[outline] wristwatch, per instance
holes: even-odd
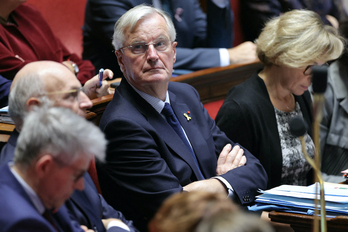
[[[79,68],[77,64],[74,62],[70,60],[67,61],[70,63],[74,70],[75,75],[77,76],[79,72]]]
[[[79,72],[79,68],[77,64],[73,62],[71,63],[73,68],[74,68],[74,72],[76,76],[77,76]]]

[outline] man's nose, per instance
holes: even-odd
[[[93,104],[86,94],[85,93],[81,91],[78,97],[79,103],[79,107],[82,109],[90,109],[93,105]]]
[[[148,48],[146,52],[147,54],[147,58],[148,60],[152,60],[153,61],[158,59],[158,53],[153,44],[150,44],[149,46],[148,44]]]

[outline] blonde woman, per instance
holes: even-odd
[[[296,115],[303,116],[309,127],[306,143],[307,152],[313,157],[314,149],[311,126],[312,122],[311,101],[308,89],[311,83],[311,70],[314,65],[325,65],[327,61],[336,59],[341,55],[344,46],[343,40],[333,27],[324,25],[316,13],[306,10],[293,10],[269,21],[256,41],[257,47],[257,54],[265,68],[243,83],[231,89],[217,116],[216,121],[221,130],[232,140],[238,142],[258,158],[268,174],[268,189],[282,184],[301,185],[306,185],[312,182],[312,178],[310,165],[306,162],[303,156],[299,139],[292,136],[289,131],[288,120]]]

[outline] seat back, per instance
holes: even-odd
[[[231,6],[233,10],[234,16],[234,23],[233,27],[234,33],[234,38],[233,47],[234,47],[240,44],[245,41],[241,25],[240,16],[240,7],[239,0],[231,0]]]
[[[70,52],[75,53],[81,58],[83,49],[82,45],[83,41],[82,28],[84,22],[85,12],[86,0],[28,0],[27,3],[35,6],[39,10],[50,26],[54,33],[62,42],[66,46]]]

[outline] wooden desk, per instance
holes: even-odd
[[[0,146],[1,148],[1,143],[6,143],[8,140],[12,131],[14,130],[15,126],[13,124],[1,123],[0,124]]]
[[[300,214],[281,212],[277,212],[273,211],[269,213],[269,217],[271,220],[273,222],[289,224],[293,229],[296,232],[310,232],[312,231],[313,223],[314,216],[312,216]],[[338,216],[334,218],[327,218],[327,231],[330,232],[340,232],[347,231],[348,229],[348,216]]]

